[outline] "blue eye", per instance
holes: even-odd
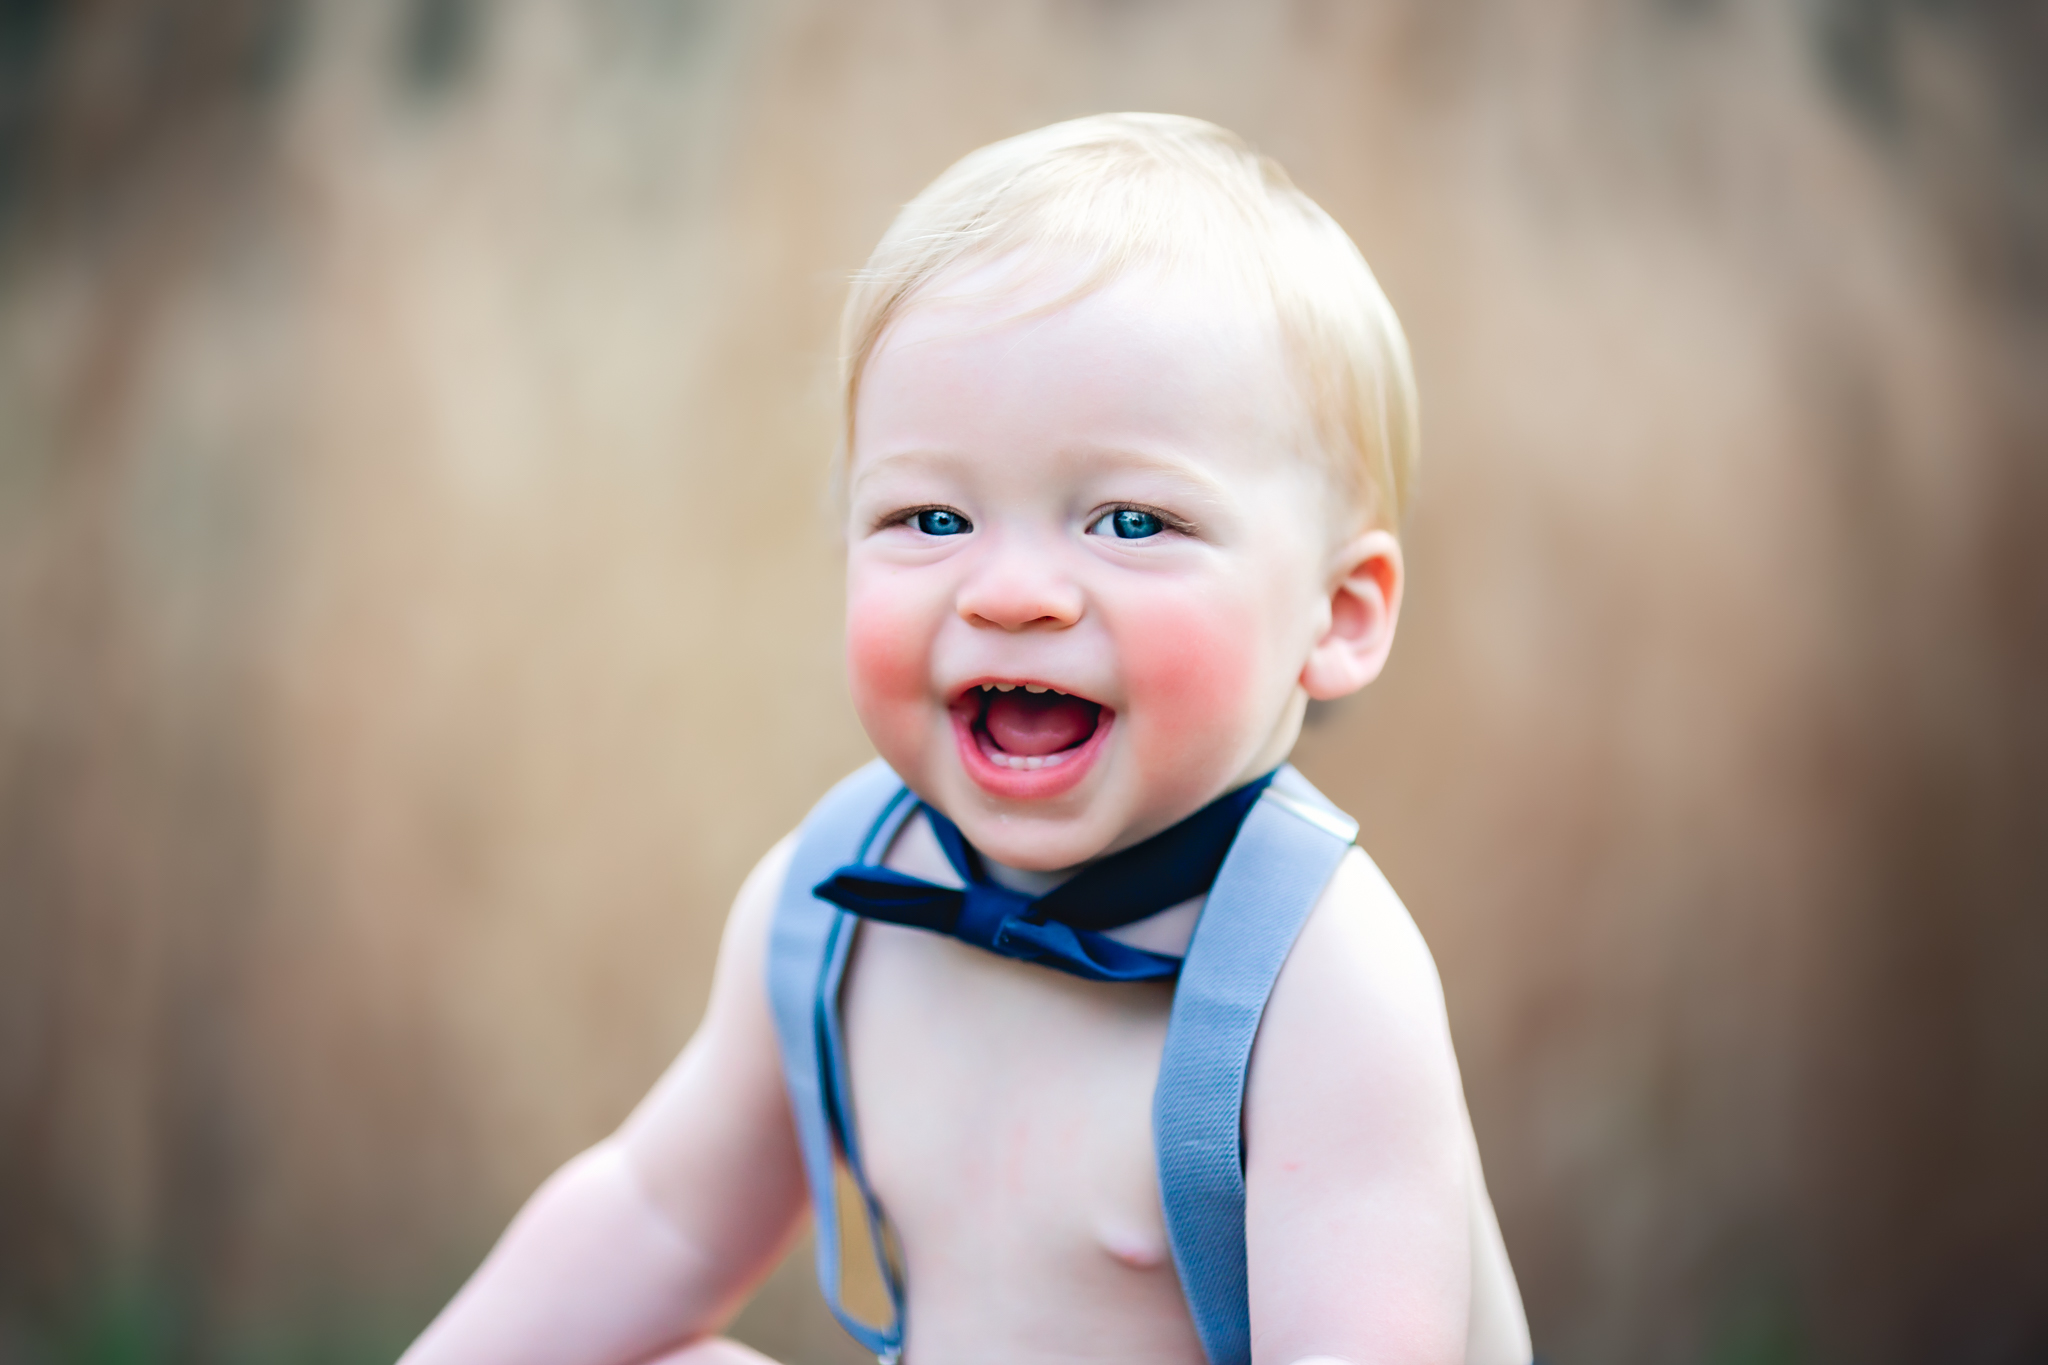
[[[1138,539],[1147,538],[1160,534],[1164,528],[1163,522],[1156,514],[1127,508],[1115,511],[1110,517],[1111,528],[1116,536],[1123,539]]]
[[[931,508],[919,512],[916,516],[916,525],[921,532],[935,536],[951,536],[966,533],[972,529],[971,523],[963,515],[947,509]]]

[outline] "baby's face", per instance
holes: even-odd
[[[1145,271],[1045,315],[1020,315],[1047,292],[921,302],[899,318],[869,362],[859,396],[849,468],[848,651],[854,705],[882,757],[989,857],[1018,868],[1065,868],[1140,841],[1284,759],[1300,726],[1303,664],[1330,621],[1331,538],[1324,481],[1301,455],[1301,410],[1270,325],[1214,292]]]

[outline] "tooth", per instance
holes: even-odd
[[[1028,769],[1035,770],[1044,766],[1044,758],[1036,756],[1029,756],[1024,759],[1024,766]]]
[[[1059,752],[1044,757],[1044,766],[1049,767],[1057,766],[1065,761],[1068,756],[1066,752]]]
[[[1049,690],[1048,686],[1031,684],[1026,684],[1025,689],[1027,693],[1036,694],[1043,694]]]
[[[997,691],[1006,693],[1015,690],[1017,685],[1013,683],[1000,683],[994,685]]]

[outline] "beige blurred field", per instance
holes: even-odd
[[[1316,720],[1297,759],[1351,811],[1436,950],[1491,1182],[1545,1357],[1572,1365],[2041,1361],[2048,1345],[2048,442],[2048,26],[2027,6],[1894,0],[1383,0],[1379,3],[506,1],[107,0],[0,12],[0,1363],[388,1359],[552,1166],[610,1128],[690,1033],[723,911],[747,867],[867,747],[844,696],[827,464],[835,434],[833,328],[843,285],[901,202],[973,146],[1064,116],[1133,107],[1212,117],[1273,152],[1362,245],[1411,331],[1425,404],[1423,494],[1407,530],[1413,589],[1389,676]],[[796,1263],[741,1318],[740,1334],[796,1364],[853,1359]]]

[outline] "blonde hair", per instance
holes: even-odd
[[[1337,490],[1373,525],[1397,526],[1409,500],[1418,454],[1417,402],[1409,350],[1398,320],[1359,250],[1329,215],[1292,185],[1282,168],[1231,133],[1205,121],[1170,115],[1125,113],[1094,116],[1044,127],[979,149],[951,166],[900,212],[853,283],[840,332],[845,419],[843,454],[852,450],[855,410],[863,371],[890,326],[934,280],[958,267],[1025,253],[1088,265],[1084,281],[1052,306],[1071,302],[1141,265],[1220,267],[1267,299],[1310,411],[1319,453]]]

